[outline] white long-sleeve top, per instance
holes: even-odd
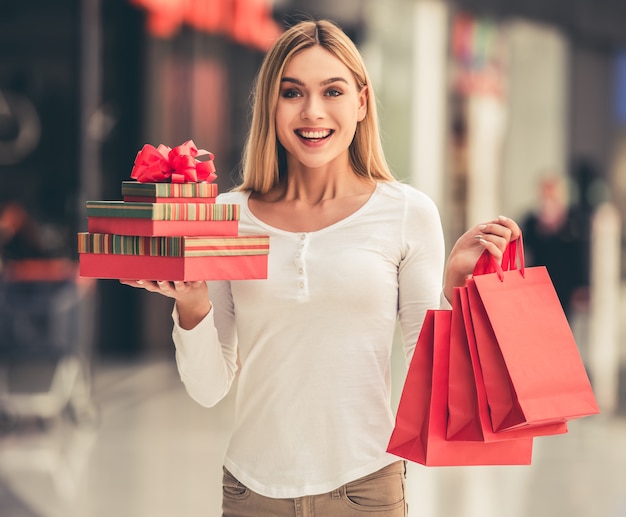
[[[233,475],[252,490],[268,497],[289,498],[328,492],[348,482],[371,473],[399,459],[385,452],[395,422],[390,405],[391,378],[390,357],[395,327],[399,317],[407,362],[411,356],[427,309],[440,307],[444,253],[443,235],[438,209],[426,195],[401,182],[380,183],[364,206],[348,217],[319,231],[296,233],[275,229],[256,218],[248,208],[249,193],[233,192],[220,195],[218,202],[241,204],[240,234],[263,234],[271,236],[267,279],[208,283],[213,309],[198,326],[188,331],[179,327],[175,309],[173,334],[178,370],[190,397],[208,408],[224,398],[238,374],[234,428],[224,462]]]

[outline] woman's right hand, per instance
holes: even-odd
[[[153,292],[175,299],[179,317],[179,326],[188,330],[194,328],[210,311],[212,307],[209,298],[208,288],[206,282],[202,281],[193,281],[189,282],[177,281],[164,281],[134,280],[120,279],[120,283],[137,288],[142,288],[148,291]]]

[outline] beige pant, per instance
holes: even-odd
[[[291,499],[277,499],[265,497],[255,493],[243,485],[225,469],[223,480],[223,517],[361,517],[368,515],[379,517],[407,517],[405,498],[405,462],[398,461],[374,473],[344,485],[328,493]]]

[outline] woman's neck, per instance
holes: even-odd
[[[293,232],[306,232],[320,230],[338,222],[360,209],[371,196],[377,186],[375,181],[358,176],[350,170],[305,170],[297,168],[289,170],[287,177],[266,194],[253,193],[248,202],[249,208],[258,219],[276,228]]]
[[[286,178],[274,191],[282,200],[299,202],[308,205],[315,205],[331,200],[354,196],[372,191],[374,182],[360,177],[355,174],[348,163],[331,163],[323,168],[309,169],[299,164],[290,166]]]

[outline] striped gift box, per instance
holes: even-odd
[[[136,236],[80,232],[78,236],[78,253],[161,256],[180,257],[251,255],[269,254],[269,236],[236,236],[228,237],[206,236]]]
[[[200,236],[204,235],[219,236],[232,236],[237,235],[240,212],[240,206],[236,204],[176,203],[149,203],[114,201],[87,201],[88,232],[95,233],[146,236],[166,235],[171,236]]]
[[[142,218],[156,220],[184,220],[203,221],[207,220],[216,221],[239,220],[240,206],[236,204],[216,204],[194,203],[159,203],[112,201],[87,201],[86,205],[88,217]]]
[[[267,278],[267,266],[269,250],[269,236],[255,236],[210,237],[168,236],[148,237],[80,232],[78,236],[80,275],[84,277],[118,279],[175,280],[191,281],[196,280],[243,280]]]
[[[172,202],[179,197],[180,202],[191,202],[214,203],[218,193],[218,185],[214,183],[145,183],[134,181],[122,181],[122,194],[124,201],[131,202],[153,202],[157,203],[168,202]]]

